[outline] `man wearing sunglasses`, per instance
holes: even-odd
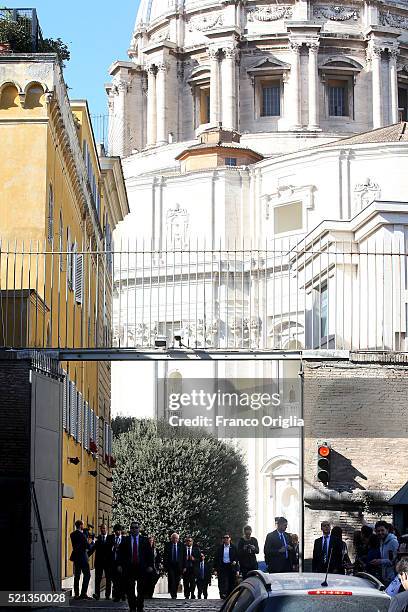
[[[396,570],[401,582],[401,584],[404,589],[404,591],[398,594],[392,598],[388,612],[405,612],[408,608],[408,558],[403,558],[398,562],[396,566]]]

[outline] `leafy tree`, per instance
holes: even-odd
[[[154,534],[161,548],[171,532],[176,531],[183,537],[190,533],[211,558],[224,532],[229,532],[233,538],[237,538],[248,518],[247,485],[247,470],[241,453],[230,443],[218,440],[203,431],[190,432],[188,427],[181,433],[163,422],[135,419],[130,429],[114,438],[113,449],[117,467],[114,471],[114,505],[113,510],[114,520],[128,526],[132,519],[139,520],[145,532]]]

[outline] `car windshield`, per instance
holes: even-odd
[[[345,596],[339,595],[329,596],[330,595],[319,596],[304,594],[300,595],[285,595],[272,597],[264,601],[260,610],[263,612],[328,612],[361,612],[387,612],[389,605],[389,598],[372,596]]]

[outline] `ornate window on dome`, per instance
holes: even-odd
[[[408,84],[399,84],[398,91],[398,97],[399,119],[401,121],[408,121]]]
[[[328,113],[330,117],[345,117],[349,116],[349,105],[348,80],[334,79],[330,79],[327,84],[328,106]]]
[[[325,86],[325,101],[326,117],[331,119],[336,118],[343,118],[354,119],[354,86],[359,73],[363,70],[363,66],[355,60],[346,56],[332,56],[324,61],[319,68],[323,82]]]
[[[262,91],[261,110],[260,115],[263,117],[280,116],[281,112],[281,86],[280,81],[276,80],[275,81],[263,82],[261,84]]]
[[[199,113],[200,125],[210,123],[210,89],[208,85],[207,87],[203,87],[199,89],[200,96],[199,97]]]

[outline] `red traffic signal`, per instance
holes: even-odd
[[[317,479],[321,482],[326,485],[329,483],[330,477],[330,468],[331,450],[330,446],[326,444],[318,445],[317,470]]]

